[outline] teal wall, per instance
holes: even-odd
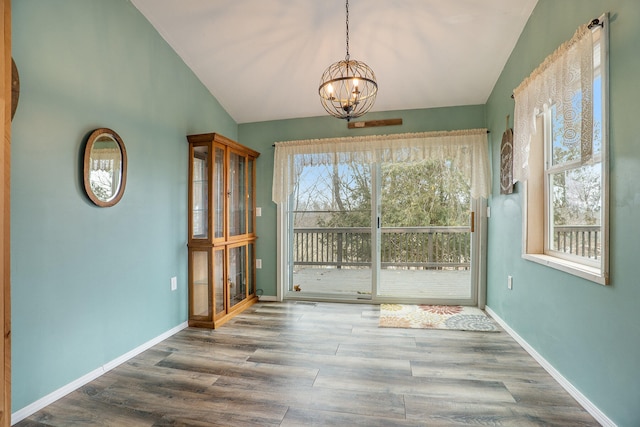
[[[262,216],[256,219],[256,230],[259,237],[256,246],[256,257],[262,259],[263,268],[257,271],[257,288],[264,290],[264,295],[276,296],[276,207],[271,198],[274,152],[273,143],[281,141],[367,135],[481,128],[485,127],[485,106],[472,106],[416,110],[394,111],[379,113],[370,113],[358,120],[374,120],[396,118],[403,118],[403,124],[399,126],[365,128],[366,129],[348,129],[346,121],[336,119],[329,116],[243,124],[239,125],[239,142],[262,153],[257,162],[257,181],[256,202],[262,209]]]
[[[513,117],[512,90],[561,43],[571,37],[578,26],[605,12],[610,12],[610,203],[611,285],[606,287],[524,260],[520,256],[522,244],[522,193],[519,186],[515,194],[507,196],[499,195],[498,175],[493,176],[493,195],[490,201],[488,268],[488,305],[580,391],[620,426],[640,426],[640,308],[640,287],[638,254],[640,250],[640,138],[637,115],[640,96],[640,2],[625,0],[540,0],[492,93],[486,108],[488,127],[494,132],[490,135],[493,169],[497,169],[500,139],[507,113]],[[513,275],[513,291],[507,290],[507,275]]]
[[[126,0],[69,0],[61,1],[13,0],[13,55],[20,72],[22,93],[12,128],[12,232],[12,391],[14,412],[187,320],[187,222],[187,134],[215,131],[237,139],[237,125],[137,10]],[[90,131],[103,126],[114,129],[124,140],[129,160],[127,188],[120,203],[110,208],[97,208],[86,198],[81,180],[81,161],[83,142]],[[170,276],[178,276],[178,291],[170,292]]]

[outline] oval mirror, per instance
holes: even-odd
[[[124,143],[117,133],[110,129],[102,128],[93,131],[87,141],[84,154],[84,184],[86,192],[91,201],[100,207],[109,207],[115,205],[122,197],[126,185],[127,158]]]

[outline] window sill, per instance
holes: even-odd
[[[553,268],[582,278],[602,285],[608,285],[609,280],[607,275],[603,275],[600,269],[583,265],[578,263],[542,254],[523,254],[522,257],[527,260]]]

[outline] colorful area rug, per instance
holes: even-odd
[[[410,328],[443,329],[471,331],[494,332],[500,331],[497,324],[481,310],[474,307],[431,305],[380,304],[380,313],[379,327],[396,328]]]

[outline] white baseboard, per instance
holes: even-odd
[[[278,300],[276,296],[260,296],[259,299],[260,302],[277,302]]]
[[[616,427],[616,424],[610,419],[594,404],[576,388],[542,356],[520,336],[501,318],[487,305],[484,310],[526,351],[568,392],[577,402],[603,426],[608,427]]]
[[[12,414],[11,419],[11,426],[28,417],[59,399],[74,391],[99,377],[105,373],[125,362],[189,326],[185,322],[177,326],[145,343],[117,358],[92,371],[64,386]]]

